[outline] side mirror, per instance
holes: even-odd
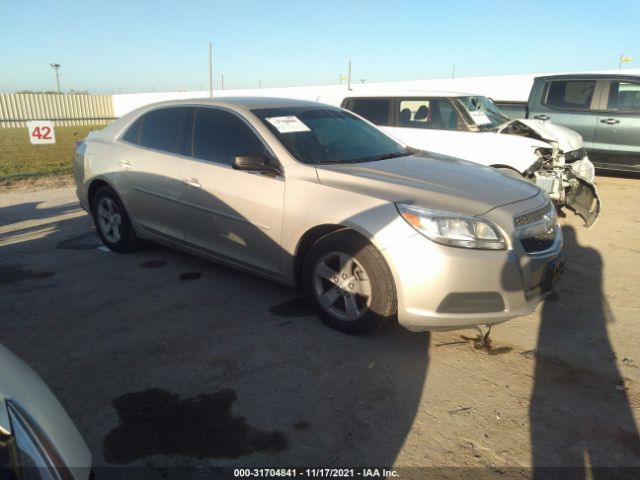
[[[281,174],[280,167],[269,157],[262,155],[238,155],[233,158],[231,165],[233,169],[240,170],[267,173],[277,175]]]

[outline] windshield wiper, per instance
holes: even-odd
[[[383,160],[406,156],[411,156],[409,155],[413,154],[407,151],[405,152],[397,152],[384,154],[372,157],[369,157],[358,160],[360,162],[378,161]]]
[[[357,159],[345,160],[320,160],[315,163],[320,164],[343,164],[360,163],[374,161],[384,160],[399,157],[413,155],[409,150],[405,152],[399,152],[382,154],[377,156],[371,157],[366,157]]]

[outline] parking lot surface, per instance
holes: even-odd
[[[311,313],[297,291],[152,244],[126,256],[106,251],[94,233],[91,218],[80,210],[72,188],[37,191],[12,191],[0,195],[0,342],[30,364],[56,393],[88,443],[100,478],[101,467],[152,466],[157,470],[197,466],[394,466],[408,478],[424,478],[430,470],[402,470],[406,467],[460,467],[440,474],[474,478],[483,473],[528,478],[531,466],[542,467],[640,467],[638,424],[640,401],[640,243],[640,179],[597,178],[604,206],[601,220],[589,231],[570,212],[562,222],[568,259],[565,275],[555,292],[532,314],[494,327],[489,348],[479,348],[474,330],[416,335],[391,324],[369,336],[353,337],[329,329]]]

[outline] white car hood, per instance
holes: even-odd
[[[385,131],[405,144],[426,151],[451,156],[487,166],[501,165],[510,167],[522,173],[531,167],[539,158],[535,153],[536,148],[552,148],[549,144],[541,140],[515,135],[500,135],[494,132],[469,132],[389,127],[380,127]]]
[[[569,152],[585,147],[582,136],[569,128],[546,121],[531,119],[514,119],[500,126],[497,133],[501,133],[511,125],[518,122],[526,126],[542,138],[541,139],[552,144],[556,142],[560,152]]]

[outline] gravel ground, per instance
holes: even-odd
[[[125,256],[101,250],[89,217],[78,208],[72,188],[31,191],[16,189],[0,194],[0,341],[30,364],[48,383],[74,419],[94,455],[97,478],[131,478],[134,471],[144,478],[176,478],[188,475],[178,468],[240,466],[384,466],[397,468],[401,478],[549,478],[555,471],[530,468],[569,467],[558,478],[635,478],[640,474],[640,443],[638,432],[640,397],[639,299],[640,277],[640,180],[602,177],[598,183],[605,208],[596,227],[587,231],[572,214],[562,220],[568,257],[566,273],[556,291],[533,313],[493,328],[490,348],[477,348],[475,331],[412,334],[392,324],[369,336],[353,337],[330,330],[312,315],[296,291],[154,245]],[[124,470],[103,466],[155,467]],[[621,467],[584,472],[587,467]]]

